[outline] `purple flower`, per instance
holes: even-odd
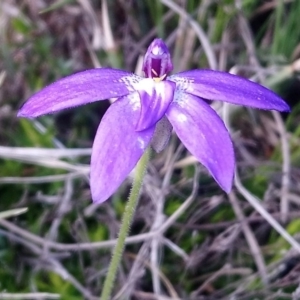
[[[31,118],[88,103],[114,97],[119,99],[112,104],[103,117],[95,137],[91,161],[91,173],[90,177],[92,197],[95,202],[103,202],[113,194],[134,167],[149,144],[158,152],[166,146],[173,128],[184,145],[208,170],[224,191],[229,192],[232,186],[235,164],[233,147],[229,134],[222,121],[216,113],[203,99],[224,101],[229,103],[249,106],[262,109],[272,109],[280,111],[289,111],[288,105],[273,92],[260,85],[243,78],[223,72],[208,70],[191,70],[168,76],[173,67],[168,48],[161,39],[155,39],[149,47],[144,59],[143,70],[146,77],[141,77],[131,73],[117,69],[101,68],[84,71],[64,78],[46,87],[34,95],[21,107],[17,116]]]

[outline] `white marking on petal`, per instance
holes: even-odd
[[[133,74],[129,76],[125,76],[118,80],[118,82],[120,82],[125,83],[128,89],[128,91],[132,92],[136,90],[136,85],[140,83],[139,82],[143,80],[144,78],[134,74]]]
[[[173,101],[178,103],[183,101],[180,101],[183,99],[184,95],[184,91],[180,89],[176,88],[178,87],[176,86],[175,94],[174,95],[174,99]]]
[[[190,84],[194,82],[195,81],[194,79],[190,79],[183,77],[177,77],[176,75],[172,75],[172,76],[167,77],[167,81],[168,80],[175,82],[177,85],[178,90],[185,91],[189,88],[190,93],[191,92],[191,88]]]
[[[131,104],[132,108],[134,111],[139,110],[141,109],[141,105],[139,95],[137,92],[135,92],[133,93],[128,96],[126,97],[128,97],[130,101],[130,106]]]
[[[181,113],[177,115],[177,118],[178,122],[183,123],[185,123],[187,121],[187,117],[183,114]]]
[[[162,84],[156,83],[156,84],[155,88],[158,94],[162,95],[162,97],[166,97],[166,89],[164,85]]]
[[[146,145],[144,140],[143,140],[140,136],[137,140],[138,147],[143,150],[146,148]]]
[[[148,94],[148,95],[152,95],[155,89],[155,82],[151,79],[153,78],[146,78],[140,81],[139,81],[138,85],[135,86],[137,90],[142,90]]]
[[[118,96],[118,92],[114,90],[110,90],[109,92],[113,95],[114,95]]]
[[[160,46],[156,45],[158,46],[153,47],[152,52],[154,55],[162,55],[163,54],[163,50]]]

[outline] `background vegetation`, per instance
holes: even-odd
[[[172,54],[175,72],[195,68],[212,68],[231,72],[255,80],[279,93],[292,107],[291,114],[281,114],[212,103],[213,107],[223,116],[234,140],[236,152],[238,179],[231,195],[224,194],[203,167],[199,166],[174,135],[169,146],[161,154],[153,156],[145,182],[144,188],[114,291],[115,299],[300,299],[300,257],[299,253],[300,211],[300,129],[299,125],[300,99],[300,1],[296,0],[176,0],[114,0],[110,1],[82,0],[1,0],[0,7],[0,212],[26,207],[28,212],[6,218],[0,216],[0,299],[98,299],[106,272],[130,185],[130,177],[109,201],[99,206],[91,203],[88,180],[90,149],[98,125],[110,102],[104,101],[33,120],[17,119],[16,114],[21,104],[36,91],[59,78],[84,69],[107,66],[140,72],[140,62],[150,42],[157,36],[166,40]],[[269,223],[276,219],[286,230],[280,233]],[[270,213],[269,222],[257,212],[258,207]]]

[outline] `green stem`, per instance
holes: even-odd
[[[107,300],[111,299],[111,294],[116,275],[124,249],[125,243],[126,238],[127,238],[132,221],[135,210],[137,205],[145,171],[149,160],[150,154],[150,149],[147,149],[139,161],[136,167],[135,174],[133,182],[131,191],[127,202],[123,216],[118,239],[114,249],[112,257],[104,284],[100,300]]]

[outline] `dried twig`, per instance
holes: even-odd
[[[199,23],[194,20],[193,19],[189,14],[178,5],[176,3],[169,0],[160,0],[161,2],[179,15],[189,23],[192,28],[193,28],[199,39],[202,44],[204,50],[208,60],[211,69],[217,69],[217,63],[215,55],[208,38],[205,33],[204,31],[199,24]]]
[[[9,293],[1,292],[0,295],[0,299],[4,299],[11,300],[15,299],[18,300],[28,299],[31,300],[35,299],[39,300],[48,299],[59,299],[62,297],[58,294],[50,293],[43,293],[39,292],[33,293]]]
[[[281,220],[284,224],[285,223],[287,222],[287,218],[289,211],[289,198],[290,172],[290,168],[291,170],[290,161],[290,154],[289,143],[286,130],[282,119],[280,114],[276,111],[272,111],[273,116],[276,122],[281,142],[281,147],[283,160],[282,169],[281,195],[281,205],[280,209],[281,215]]]
[[[235,194],[236,193],[232,192],[229,195],[230,203],[231,203],[236,215],[238,219],[241,223],[242,229],[243,231],[253,257],[257,267],[259,271],[263,282],[266,284],[268,283],[266,267],[264,259],[257,241],[252,231],[249,226],[246,222],[244,222],[245,218],[242,210],[239,204]]]

